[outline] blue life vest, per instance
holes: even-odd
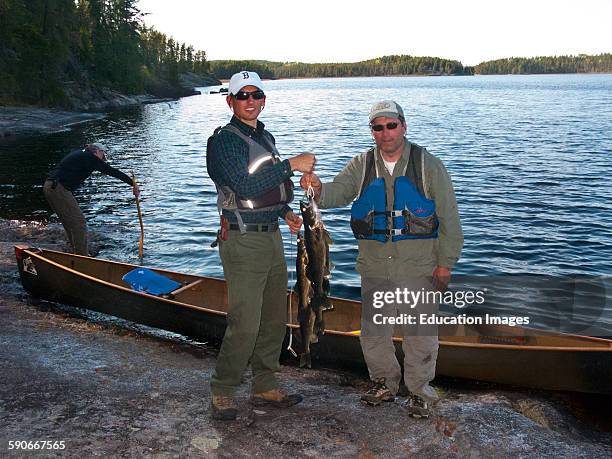
[[[410,155],[405,175],[395,179],[394,186],[394,199],[393,210],[388,211],[384,178],[379,176],[375,162],[374,148],[366,152],[364,178],[361,185],[359,197],[354,202],[351,209],[351,226],[354,236],[358,239],[366,239],[387,242],[390,236],[393,242],[409,239],[428,239],[437,238],[439,222],[435,210],[435,201],[426,197],[423,184],[424,158],[423,149],[417,145],[411,144]]]

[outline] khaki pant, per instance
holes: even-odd
[[[394,331],[399,332],[403,335],[402,347],[404,355],[404,381],[409,391],[430,401],[437,399],[437,392],[428,384],[434,379],[438,350],[438,341],[437,326],[423,326],[418,324],[418,314],[433,314],[437,313],[437,304],[416,303],[413,308],[406,304],[391,303],[377,308],[368,303],[368,298],[372,298],[372,291],[394,292],[398,287],[411,289],[416,292],[432,291],[431,280],[425,277],[405,278],[396,283],[385,279],[368,278],[362,277],[362,309],[360,342],[371,380],[385,378],[386,385],[394,394],[398,392],[401,375],[401,368],[396,355],[393,339]],[[391,324],[381,324],[373,322],[373,314],[379,314],[377,321],[380,322],[382,317],[399,317],[403,314],[411,314],[417,318],[417,324],[413,326],[399,326]]]
[[[85,218],[76,200],[71,192],[66,189],[59,183],[53,189],[53,181],[48,180],[44,183],[43,190],[44,194],[51,208],[58,216],[66,232],[68,240],[72,247],[74,253],[81,255],[89,256],[88,246],[87,227]]]
[[[275,372],[279,370],[279,359],[283,341],[286,331],[287,309],[287,270],[280,231],[272,233],[262,232],[247,232],[244,236],[237,231],[229,231],[228,240],[219,242],[220,253],[227,285],[229,306],[227,320],[227,327],[211,381],[211,392],[215,395],[233,396],[242,379],[245,370],[250,362],[253,374],[252,387],[253,394],[278,388]]]

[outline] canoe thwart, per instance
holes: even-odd
[[[202,283],[204,281],[201,279],[199,279],[192,282],[186,284],[179,288],[168,293],[169,298],[170,297],[174,297],[179,294],[196,286]]]

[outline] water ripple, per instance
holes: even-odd
[[[464,274],[544,273],[551,274],[612,274],[612,189],[609,178],[612,174],[612,75],[551,75],[547,76],[411,77],[281,80],[266,83],[267,103],[261,119],[275,136],[280,152],[286,157],[305,151],[316,152],[318,173],[325,180],[331,180],[353,156],[368,149],[373,144],[367,127],[369,106],[378,99],[391,98],[402,104],[407,114],[410,139],[425,146],[444,161],[453,179],[466,238],[464,253],[455,271]],[[230,115],[224,97],[204,91],[204,95],[119,113],[73,132],[0,144],[0,217],[41,219],[51,216],[39,189],[47,170],[69,150],[94,138],[112,147],[111,163],[124,170],[134,171],[142,185],[142,208],[146,227],[145,262],[167,268],[211,275],[222,275],[218,251],[210,248],[218,223],[215,188],[205,169],[206,140],[215,128],[226,123]],[[135,261],[139,230],[130,189],[110,177],[100,176],[89,180],[77,196],[87,215],[90,229],[112,239],[99,256]],[[348,207],[323,213],[335,241],[332,247],[334,293],[358,295],[359,280],[354,268],[357,251],[348,223],[350,216]],[[296,251],[284,227],[285,248],[288,258]]]

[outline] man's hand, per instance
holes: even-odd
[[[289,159],[289,161],[292,171],[298,171],[304,173],[313,173],[316,160],[314,154],[308,153],[303,153]]]
[[[285,216],[284,219],[288,225],[292,234],[296,234],[300,229],[302,225],[303,222],[301,217],[297,216],[293,211],[288,211]]]
[[[133,180],[132,190],[135,197],[139,198],[140,194],[140,190],[138,184],[134,181]]]
[[[442,292],[446,291],[451,278],[451,272],[449,268],[441,266],[435,268],[432,274],[433,278],[433,285],[435,289]]]
[[[314,197],[317,202],[320,198],[321,194],[322,186],[321,180],[319,178],[316,174],[312,173],[313,174],[305,174],[301,177],[300,181],[300,185],[303,189],[307,191],[309,187],[313,188],[315,195]]]

